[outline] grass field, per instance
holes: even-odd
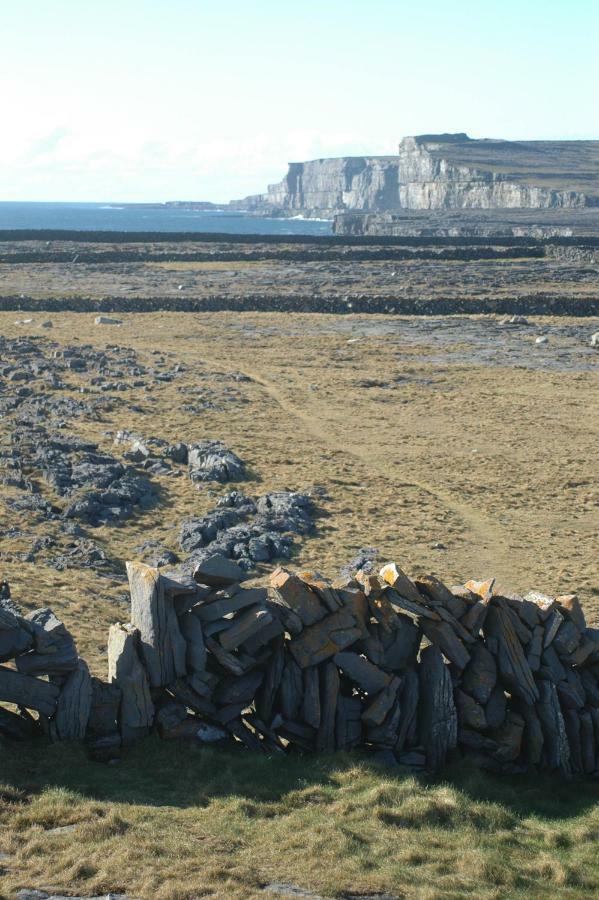
[[[529,329],[500,332],[493,318],[411,320],[388,317],[258,314],[126,314],[120,328],[95,327],[92,314],[39,314],[26,326],[15,324],[17,314],[0,314],[0,332],[10,337],[26,334],[55,343],[131,346],[146,365],[156,350],[187,368],[174,382],[156,382],[149,391],[106,394],[107,407],[98,420],[72,418],[67,429],[114,453],[112,434],[122,426],[169,441],[221,438],[247,462],[251,478],[239,487],[253,495],[277,488],[313,491],[319,510],[314,533],[297,543],[293,566],[319,569],[332,577],[360,546],[374,546],[412,573],[429,570],[450,584],[493,575],[509,590],[577,591],[591,623],[599,624],[597,449],[599,439],[597,354],[587,346],[598,320],[537,319]],[[213,751],[149,740],[112,768],[89,762],[77,748],[39,746],[22,753],[0,745],[0,861],[0,897],[10,897],[24,885],[86,895],[120,889],[133,898],[266,897],[265,884],[288,882],[326,897],[387,892],[398,897],[593,897],[599,889],[596,846],[599,835],[598,786],[591,782],[566,785],[541,779],[501,780],[453,768],[439,783],[378,767],[364,757],[266,759],[241,751]],[[44,549],[33,563],[21,558],[33,539],[56,527],[1,507],[0,528],[21,527],[22,536],[2,539],[0,567],[25,609],[51,604],[71,629],[95,672],[105,675],[107,625],[129,615],[117,601],[125,587],[88,570],[48,568]],[[187,478],[159,478],[160,503],[116,528],[93,529],[91,536],[121,566],[149,536],[177,550],[177,532],[185,516],[204,513],[229,486],[196,488]],[[88,387],[86,376],[71,372],[67,395]],[[536,348],[535,336],[549,333],[549,345]],[[250,379],[232,384],[227,376],[238,372]],[[53,318],[52,331],[38,328],[42,319]],[[196,413],[182,408],[190,399],[200,404]]]
[[[398,897],[431,898],[567,897],[594,896],[599,889],[599,867],[596,850],[599,833],[599,784],[562,784],[536,778],[495,780],[479,773],[450,771],[439,782],[384,769],[361,757],[267,758],[240,751],[216,751],[149,740],[134,750],[117,768],[88,762],[80,750],[54,747],[31,752],[26,759],[10,754],[1,766],[7,786],[0,788],[0,851],[7,854],[0,890],[7,897],[22,886],[34,886],[88,895],[120,890],[138,898],[252,898],[278,895],[264,888],[274,884],[293,885],[326,897],[387,894]]]
[[[97,421],[74,417],[67,425],[70,432],[94,440],[111,453],[115,430],[125,427],[169,441],[221,438],[247,462],[251,477],[241,487],[252,495],[276,489],[319,491],[316,532],[298,546],[295,564],[334,576],[359,547],[372,545],[413,572],[430,570],[449,583],[494,576],[509,590],[578,591],[591,623],[599,623],[599,585],[596,553],[599,518],[596,473],[598,356],[567,336],[569,326],[591,334],[598,324],[558,320],[566,335],[556,334],[546,349],[534,347],[535,335],[550,330],[552,320],[538,320],[531,330],[506,336],[507,348],[496,364],[486,356],[498,339],[485,318],[434,320],[427,325],[381,316],[360,317],[260,314],[126,314],[119,329],[94,327],[92,315],[52,314],[54,342],[134,347],[141,362],[151,363],[157,345],[170,361],[185,363],[186,371],[177,381],[156,383],[150,391],[104,394],[111,406]],[[112,601],[124,590],[87,570],[45,570],[44,589],[78,639],[82,653],[103,673],[106,628],[123,613]],[[187,479],[160,478],[161,502],[120,527],[92,529],[91,537],[122,564],[146,538],[155,538],[176,550],[178,530],[184,517],[205,513],[229,486],[195,486]],[[48,524],[31,525],[31,516],[11,513],[10,524],[22,527],[23,537],[3,540],[2,568],[24,605],[36,605],[28,589],[45,557],[42,549],[37,564],[23,562],[19,555]],[[0,314],[0,325],[7,336],[24,333],[12,314]],[[214,406],[190,413],[183,404],[213,400]],[[71,373],[69,394],[85,383],[85,376]],[[232,384],[221,376],[242,372],[251,380]],[[572,354],[572,365],[554,366],[561,354]]]

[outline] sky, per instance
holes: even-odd
[[[223,201],[259,192],[284,176],[288,162],[329,156],[395,153],[403,135],[464,130],[471,136],[513,139],[599,139],[599,0],[286,0],[0,0],[0,200],[153,202],[179,199]]]

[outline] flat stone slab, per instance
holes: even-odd
[[[226,587],[239,582],[245,578],[245,572],[234,562],[219,554],[216,554],[201,562],[193,572],[193,577],[196,582],[200,584],[204,584],[213,587]]]
[[[95,317],[94,324],[99,325],[118,325],[122,324],[122,320],[117,319],[109,316],[100,315]]]

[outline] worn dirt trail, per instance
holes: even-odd
[[[495,521],[480,512],[476,505],[465,502],[440,485],[414,477],[409,465],[396,456],[390,466],[387,450],[380,444],[380,430],[372,428],[370,441],[367,432],[361,434],[361,440],[348,445],[346,416],[339,404],[316,399],[306,383],[294,373],[293,386],[294,401],[277,384],[276,376],[244,360],[239,360],[238,370],[259,385],[270,400],[286,414],[297,421],[321,447],[350,458],[358,468],[366,470],[368,481],[372,482],[373,470],[384,483],[387,491],[404,492],[408,489],[426,496],[415,497],[415,506],[429,512],[430,502],[455,518],[465,544],[476,553],[479,565],[484,572],[491,572],[502,578],[513,577],[513,554],[510,550],[508,532]],[[215,357],[212,362],[215,366],[219,363]]]

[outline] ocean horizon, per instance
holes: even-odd
[[[305,218],[301,216],[287,218],[263,217],[229,209],[203,210],[186,209],[181,207],[146,204],[107,203],[93,202],[38,202],[0,201],[0,230],[44,230],[51,229],[93,231],[170,232],[216,233],[238,234],[325,235],[333,233],[331,220]]]

